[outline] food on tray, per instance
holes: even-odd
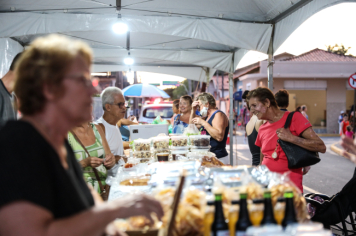
[[[186,136],[174,136],[170,138],[172,139],[172,146],[175,147],[184,147],[188,145],[188,137]]]
[[[172,153],[172,159],[174,160],[178,160],[178,156],[186,156],[186,153]]]
[[[150,151],[135,151],[135,153],[134,153],[136,158],[151,158],[152,154]]]
[[[151,228],[153,225],[149,219],[143,216],[137,216],[133,217],[130,217],[128,220],[128,222],[132,229],[142,229],[146,227],[149,228]]]
[[[137,139],[139,140],[134,140],[134,143],[135,151],[150,151],[151,145],[150,146],[151,141],[148,139]]]
[[[146,186],[148,185],[148,181],[150,180],[149,178],[144,176],[145,177],[134,177],[129,179],[123,180],[125,181],[120,182],[120,185],[129,186]]]
[[[143,158],[139,159],[140,161],[140,163],[146,163],[151,161],[154,159],[148,158]]]
[[[224,164],[219,160],[215,157],[204,156],[202,160],[202,164],[201,165],[205,167],[215,167],[224,166]]]

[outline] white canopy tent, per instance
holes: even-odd
[[[93,72],[126,70],[130,68],[122,62],[129,50],[135,64],[129,67],[133,70],[153,72],[182,76],[193,80],[206,81],[218,70],[230,73],[230,98],[233,91],[232,74],[240,60],[249,49],[269,54],[269,87],[273,89],[273,54],[297,27],[314,14],[323,9],[342,2],[356,2],[355,0],[201,0],[81,0],[0,0],[0,76],[4,75],[8,69],[13,57],[35,38],[44,35],[52,33],[58,33],[83,40],[90,44],[94,51]],[[112,30],[112,26],[118,22],[122,22],[128,25],[129,33],[122,35],[115,34]],[[232,112],[230,118],[230,133],[232,133]],[[232,162],[232,145],[230,145],[230,157]],[[232,102],[229,109],[232,110]]]

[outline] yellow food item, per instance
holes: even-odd
[[[133,178],[127,179],[121,182],[120,181],[120,185],[129,186],[147,186],[148,184],[149,178],[145,177],[146,178],[142,178],[136,177],[138,178]]]

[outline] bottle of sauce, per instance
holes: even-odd
[[[230,233],[230,236],[234,236],[235,234],[235,225],[238,219],[238,216],[239,200],[232,200],[231,203],[231,209],[229,209],[229,215],[228,220],[229,220],[228,224]]]
[[[214,220],[211,227],[211,236],[229,236],[229,229],[224,216],[222,202],[222,194],[215,194],[215,201],[214,203],[215,207]]]
[[[252,225],[251,221],[250,220],[248,211],[247,206],[247,193],[240,193],[240,206],[238,220],[236,223],[235,228],[235,236],[244,236],[247,228]]]
[[[263,218],[261,224],[261,225],[272,224],[277,224],[276,220],[275,220],[272,203],[271,198],[271,192],[269,191],[265,191],[264,194],[264,209]]]
[[[214,220],[214,206],[215,202],[213,201],[208,201],[207,204],[205,212],[204,221],[204,236],[210,236],[211,234],[211,226]]]
[[[294,194],[292,190],[285,191],[284,196],[284,197],[286,201],[285,211],[285,215],[283,220],[282,222],[282,226],[285,227],[290,224],[295,223],[297,223],[296,216],[296,214],[294,206]]]

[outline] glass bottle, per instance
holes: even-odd
[[[222,194],[215,194],[215,201],[214,203],[215,207],[214,220],[211,226],[211,236],[229,236],[229,232],[228,225],[226,222],[223,211],[222,200]]]
[[[239,200],[232,200],[231,203],[231,209],[229,209],[229,215],[228,220],[229,220],[228,224],[230,233],[230,236],[234,236],[235,234],[235,225],[238,219],[238,216]]]
[[[252,225],[250,220],[248,211],[247,206],[247,193],[240,193],[240,206],[238,220],[236,223],[235,228],[235,236],[244,236],[247,228]]]
[[[261,222],[261,225],[272,224],[277,224],[276,220],[275,220],[272,203],[271,198],[271,191],[265,191],[264,194],[264,209],[263,218]]]
[[[296,214],[294,206],[294,195],[293,191],[286,191],[285,190],[284,197],[286,201],[285,211],[285,215],[283,220],[282,222],[282,226],[285,227],[290,224],[295,223],[297,222],[296,218]]]

